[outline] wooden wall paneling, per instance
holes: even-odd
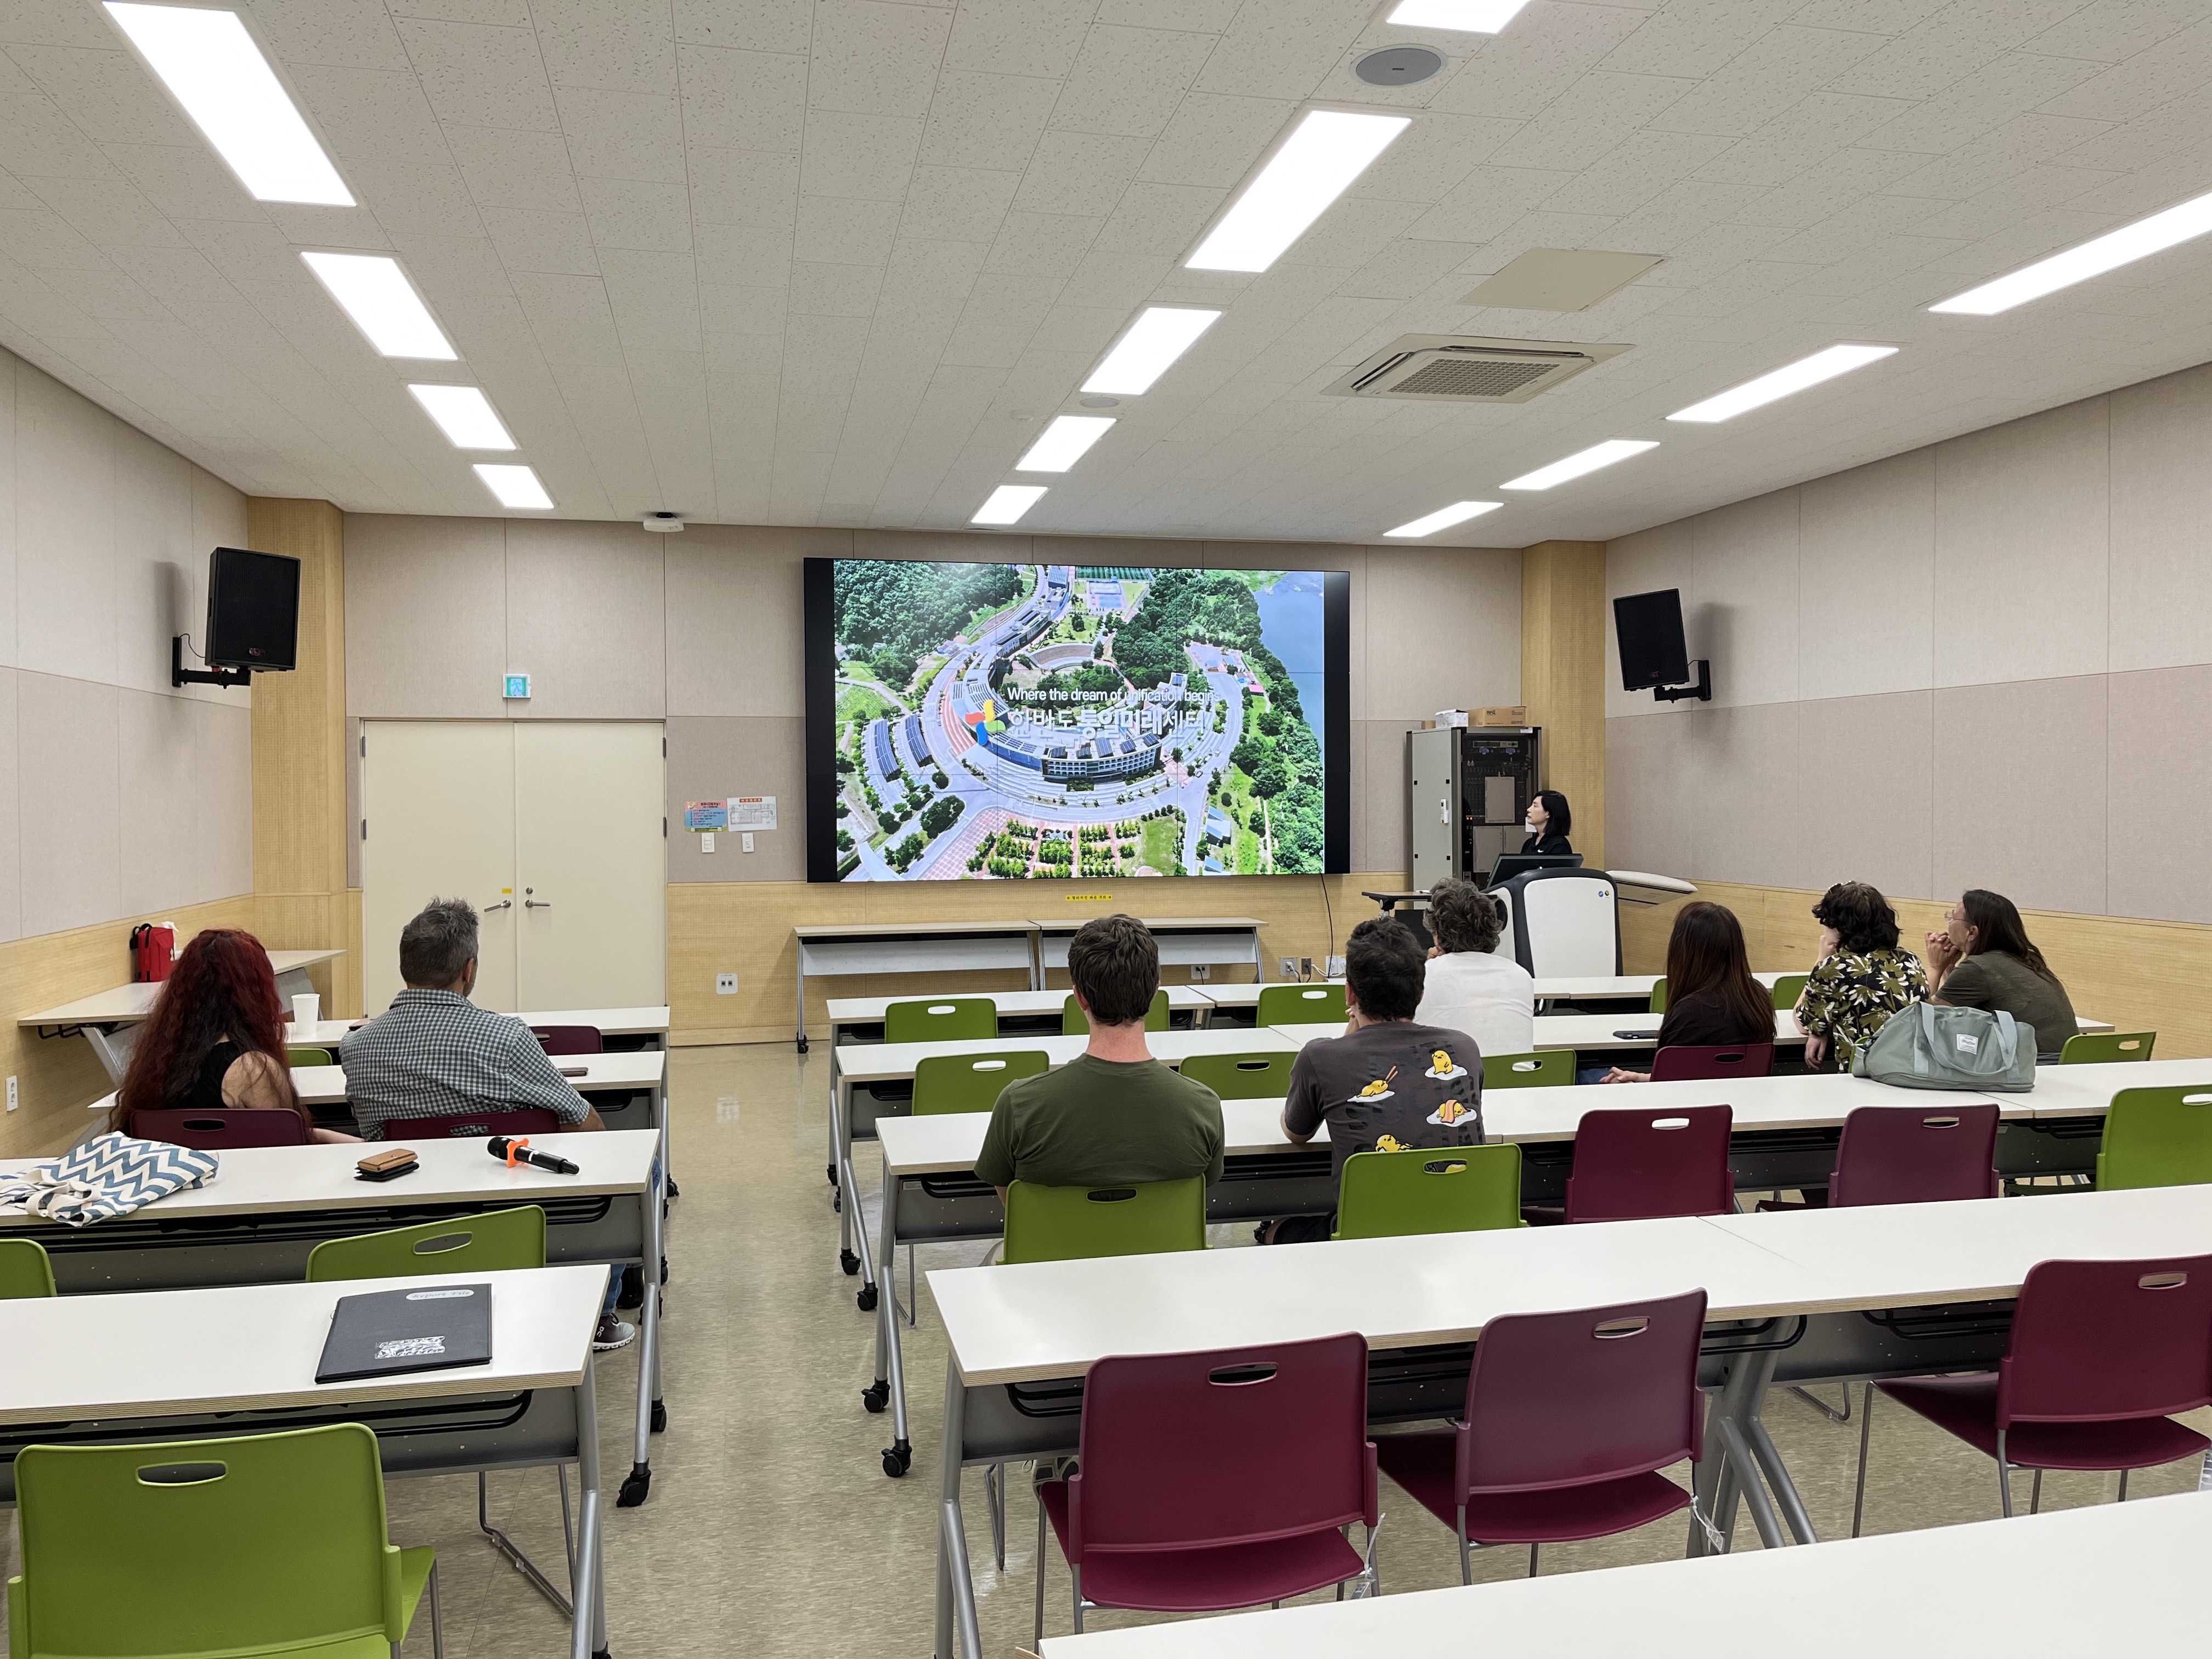
[[[1605,860],[1606,544],[1554,540],[1523,550],[1522,584],[1522,699],[1530,724],[1543,727],[1547,785],[1567,794],[1574,813],[1573,842],[1592,867],[1603,867]]]
[[[71,1001],[130,981],[133,975],[128,945],[130,930],[141,921],[174,921],[180,944],[207,927],[254,927],[254,900],[243,896],[0,944],[0,1006],[9,1011],[9,1022],[0,1028],[0,1073],[17,1079],[20,1108],[0,1117],[0,1157],[34,1157],[64,1150],[79,1139],[85,1127],[84,1107],[112,1088],[89,1046],[81,1036],[41,1039],[33,1030],[14,1024],[15,1017]]]

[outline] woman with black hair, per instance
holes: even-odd
[[[2077,1032],[2079,1024],[2067,993],[2027,934],[2019,910],[2008,898],[1985,890],[1968,890],[1947,914],[1945,930],[1926,935],[1936,989],[1935,1000],[1950,1006],[1975,1007],[2010,1013],[2018,1023],[2033,1028],[2040,1060],[2057,1060],[2067,1039]]]
[[[1893,1014],[1929,995],[1929,981],[1919,957],[1899,947],[1899,926],[1893,908],[1878,890],[1863,882],[1832,884],[1811,909],[1822,927],[1819,957],[1797,1005],[1797,1019],[1807,1037],[1804,1056],[1808,1068],[1820,1069],[1832,1060],[1840,1064],[1845,1050],[1860,1050]]]
[[[1569,841],[1573,817],[1566,797],[1556,790],[1538,791],[1528,808],[1524,827],[1529,832],[1520,851],[1523,854],[1572,854],[1573,849]]]

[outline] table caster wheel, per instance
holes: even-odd
[[[861,1395],[865,1409],[872,1414],[880,1413],[886,1409],[889,1397],[889,1386],[887,1381],[877,1381],[863,1390]]]
[[[649,1419],[649,1428],[651,1433],[661,1433],[665,1431],[668,1419],[665,1404],[662,1401],[655,1400],[651,1405]]]
[[[648,1462],[637,1462],[622,1483],[618,1494],[617,1508],[639,1508],[646,1500],[650,1489],[651,1472]]]
[[[884,1472],[888,1478],[902,1479],[910,1468],[912,1458],[911,1446],[908,1441],[901,1440],[892,1447],[884,1449],[882,1454]]]
[[[802,1055],[808,1053],[810,1048],[809,1040],[803,1036],[796,1039],[797,1052]]]
[[[825,1167],[825,1178],[829,1183],[835,1187],[838,1184],[836,1166],[834,1163]]]
[[[856,1295],[856,1304],[862,1312],[872,1312],[878,1307],[879,1298],[878,1286],[873,1284],[865,1284]]]
[[[860,1260],[856,1254],[849,1249],[841,1249],[839,1255],[840,1266],[843,1273],[848,1276],[855,1276],[859,1273]]]

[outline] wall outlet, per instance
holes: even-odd
[[[1281,977],[1286,980],[1296,979],[1297,972],[1296,957],[1285,956],[1279,957],[1279,968]]]
[[[702,854],[712,854],[716,851],[714,833],[706,832],[698,835],[699,850]]]
[[[1332,955],[1325,958],[1324,977],[1330,979],[1342,978],[1345,974],[1345,958],[1341,956]]]
[[[1313,976],[1315,969],[1314,959],[1309,957],[1301,958],[1300,977],[1310,981]]]
[[[1191,965],[1188,970],[1190,982],[1201,983],[1211,981],[1211,964],[1201,963]]]
[[[6,1110],[11,1112],[19,1109],[18,1078],[11,1074],[6,1079]]]
[[[735,995],[738,990],[738,975],[733,972],[717,975],[715,989],[718,995]]]
[[[741,832],[741,849],[744,854],[750,854],[755,852],[755,844],[754,833],[750,831]]]
[[[724,1096],[718,1097],[716,1103],[716,1121],[718,1124],[733,1124],[739,1121],[740,1109],[740,1102],[738,1097]]]

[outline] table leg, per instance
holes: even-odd
[[[857,1270],[863,1278],[862,1287],[856,1296],[857,1305],[864,1311],[872,1310],[877,1306],[878,1290],[871,1244],[866,1237],[858,1188],[856,1171],[852,1159],[849,1110],[841,1117],[842,1146],[840,1171],[847,1212],[840,1217],[858,1255],[844,1268],[848,1273]]]
[[[797,975],[797,1019],[796,1047],[798,1054],[804,1054],[810,1049],[805,1027],[805,949],[803,944],[799,949]]]
[[[659,1264],[664,1247],[660,1197],[658,1190],[649,1190],[646,1202],[644,1297],[641,1306],[637,1410],[632,1469],[623,1482],[617,1498],[617,1507],[635,1508],[645,1503],[650,1491],[650,1436],[655,1430],[665,1428],[665,1414],[659,1388],[659,1349],[663,1288],[659,1281]]]
[[[860,1260],[852,1249],[854,1212],[846,1198],[843,1178],[846,1166],[844,1119],[848,1103],[848,1085],[841,1079],[833,1081],[830,1091],[830,1164],[829,1176],[835,1191],[834,1203],[839,1212],[839,1259],[842,1270],[849,1276],[858,1271]]]
[[[582,1567],[574,1585],[571,1659],[607,1659],[608,1647],[605,1627],[605,1577],[602,1545],[603,1518],[593,1364],[587,1352],[581,1379],[574,1390],[580,1481],[578,1559]]]
[[[941,1454],[943,1458],[934,1656],[939,1659],[981,1659],[976,1599],[969,1570],[960,1502],[964,1445],[964,1388],[954,1357],[948,1356],[946,1397]],[[953,1644],[956,1618],[962,1643],[957,1651]]]
[[[1796,1541],[1802,1545],[1819,1541],[1799,1493],[1763,1420],[1763,1404],[1780,1356],[1770,1352],[1755,1365],[1744,1398],[1735,1409],[1736,1417]]]
[[[1777,1356],[1770,1354],[1751,1356],[1745,1363],[1740,1390],[1737,1376],[1732,1371],[1718,1426],[1728,1464],[1747,1504],[1764,1548],[1778,1548],[1791,1541],[1784,1535],[1760,1474],[1760,1467],[1737,1414],[1747,1400],[1756,1400],[1763,1375],[1771,1374]]]
[[[85,1025],[80,1029],[111,1082],[119,1085],[127,1070],[132,1046],[133,1028],[128,1027]]]
[[[896,1274],[887,1266],[885,1277],[890,1291],[879,1299],[876,1377],[871,1388],[864,1393],[864,1402],[870,1412],[881,1412],[888,1400],[893,1410],[894,1444],[883,1451],[884,1473],[890,1478],[902,1478],[911,1468],[912,1454],[904,1386],[902,1339],[898,1326],[898,1300],[896,1291]],[[881,1258],[887,1265],[895,1262],[899,1182],[886,1163],[883,1182],[883,1218]]]

